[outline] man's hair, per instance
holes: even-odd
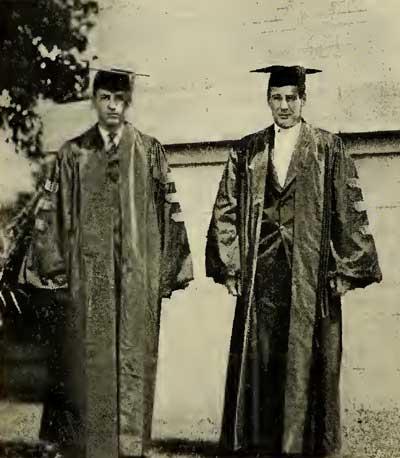
[[[298,94],[301,99],[305,96],[306,92],[306,85],[304,84],[295,84],[295,85],[298,89]],[[269,100],[271,93],[271,88],[274,87],[281,87],[279,86],[275,86],[268,84],[267,91],[267,96],[268,100]]]
[[[131,78],[129,74],[119,73],[101,70],[97,72],[94,79],[93,86],[93,95],[95,96],[99,89],[103,89],[112,92],[124,92],[126,97],[125,101],[129,104],[132,99],[133,86]]]

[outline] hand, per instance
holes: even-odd
[[[335,295],[342,296],[348,291],[351,289],[351,283],[347,280],[344,278],[340,277],[336,277],[336,278],[330,280],[330,285],[332,290]]]
[[[337,293],[341,295],[342,296],[348,291],[351,289],[351,283],[347,280],[343,278],[338,278],[337,281]]]
[[[225,285],[230,295],[235,296],[235,297],[240,295],[241,293],[240,288],[240,284],[237,278],[233,276],[229,276],[226,280]]]

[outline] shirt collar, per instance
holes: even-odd
[[[98,124],[98,128],[101,136],[103,140],[105,146],[108,147],[110,142],[109,132],[110,134],[110,132],[103,127]],[[115,133],[114,144],[118,145],[121,139],[124,125],[123,127],[122,125]]]
[[[274,127],[275,135],[279,135],[281,136],[297,138],[300,132],[302,122],[300,120],[295,126],[285,129],[284,129],[280,127],[275,123],[274,122]]]

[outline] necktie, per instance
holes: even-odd
[[[109,141],[108,150],[107,149],[108,167],[109,177],[114,181],[118,181],[119,173],[119,163],[118,150],[118,146],[115,141],[116,135],[113,131],[108,134]]]

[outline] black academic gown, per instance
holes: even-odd
[[[374,242],[368,228],[368,218],[362,207],[363,199],[355,166],[338,137],[303,122],[284,190],[279,190],[271,176],[271,158],[273,154],[274,126],[243,138],[233,148],[222,177],[208,233],[206,260],[207,275],[223,285],[229,277],[236,276],[240,282],[241,294],[238,298],[232,332],[221,440],[230,449],[260,448],[268,452],[307,455],[334,453],[340,449],[340,423],[339,384],[341,353],[341,300],[330,287],[330,279],[346,279],[352,288],[364,287],[382,279]]]
[[[106,150],[96,125],[62,147],[46,182],[43,200],[37,215],[36,227],[20,273],[20,281],[33,287],[65,294],[65,321],[62,346],[64,374],[63,394],[65,398],[65,410],[47,423],[59,421],[58,440],[81,447],[85,458],[112,458],[141,455],[150,443],[158,349],[159,324],[162,298],[169,298],[174,290],[185,288],[193,277],[189,244],[175,187],[163,148],[157,140],[144,134],[126,122],[114,159]]]

